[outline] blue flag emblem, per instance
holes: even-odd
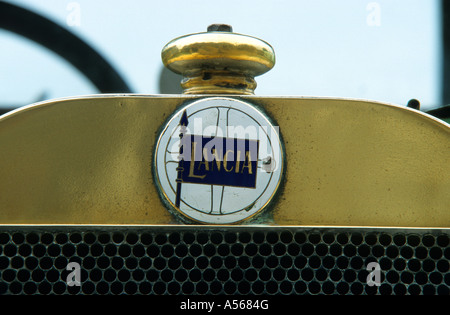
[[[208,137],[192,135],[185,135],[183,138],[183,159],[182,182],[187,183],[217,185],[248,188],[256,188],[256,182],[259,140],[240,139],[217,137]]]
[[[177,169],[176,207],[180,207],[181,189],[183,183],[214,185],[248,188],[256,188],[257,167],[259,147],[259,140],[240,139],[221,137],[210,137],[199,135],[191,135],[186,133],[186,127],[188,123],[186,111],[184,111],[180,121],[180,141],[179,160]]]

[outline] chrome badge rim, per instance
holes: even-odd
[[[273,125],[265,114],[249,103],[229,98],[213,97],[195,101],[178,109],[166,124],[157,141],[154,163],[156,183],[164,200],[173,214],[182,219],[187,219],[197,223],[216,224],[230,224],[240,222],[253,217],[267,207],[279,188],[284,168],[284,153],[278,127]]]

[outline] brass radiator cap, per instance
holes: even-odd
[[[257,38],[232,32],[232,27],[225,25],[211,25],[206,32],[187,35],[172,40],[163,48],[161,53],[163,62],[166,67],[176,73],[183,75],[182,85],[185,94],[253,94],[256,87],[255,77],[263,74],[272,69],[275,63],[275,54],[273,48],[266,42]]]

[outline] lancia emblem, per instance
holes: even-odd
[[[278,128],[272,124],[265,114],[251,104],[231,98],[212,97],[193,102],[181,108],[172,116],[159,136],[155,154],[154,165],[155,178],[163,199],[174,214],[182,219],[197,223],[218,224],[229,224],[243,221],[255,216],[267,208],[280,185],[284,168],[283,157],[283,149]]]

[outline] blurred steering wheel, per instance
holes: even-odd
[[[33,12],[10,3],[0,1],[0,28],[7,30],[25,37],[43,46],[57,54],[69,62],[76,68],[98,89],[100,93],[132,93],[132,91],[119,74],[101,55],[80,38],[54,22]],[[0,116],[2,113],[2,109],[0,109]]]

